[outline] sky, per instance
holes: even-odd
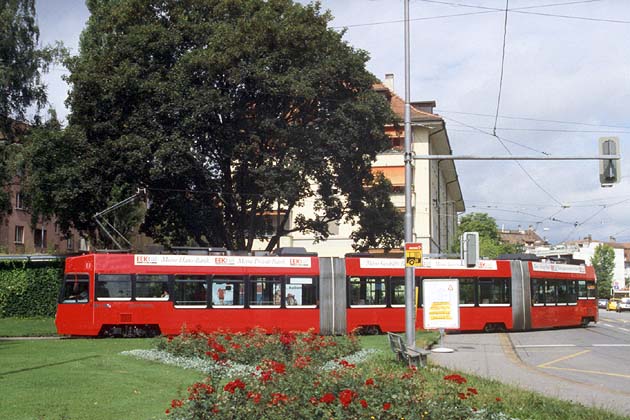
[[[610,188],[600,187],[598,172],[599,162],[594,160],[552,161],[455,161],[467,212],[484,212],[495,218],[500,229],[526,229],[530,227],[552,244],[581,239],[590,235],[594,240],[630,242],[630,2],[623,0],[410,0],[410,101],[434,100],[437,104],[435,111],[445,120],[453,154],[485,156],[593,156],[598,155],[598,138],[615,135],[621,142],[621,181]],[[369,53],[368,70],[382,80],[387,73],[394,73],[394,91],[404,99],[404,0],[322,0],[322,8],[333,14],[332,29],[345,30],[344,41]],[[82,0],[37,0],[40,43],[45,45],[60,39],[76,55],[79,50],[79,38],[89,14]],[[66,69],[57,65],[46,77],[50,104],[62,119],[69,113],[64,104],[69,88],[62,79]]]

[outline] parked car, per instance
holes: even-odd
[[[598,299],[598,308],[605,309],[607,308],[608,303],[608,299],[603,298],[599,298],[601,299]]]
[[[620,300],[615,298],[613,298],[609,300],[607,306],[607,311],[616,311],[617,309],[618,304]]]
[[[617,303],[617,307],[616,308],[617,312],[626,311],[630,311],[630,298],[621,298],[621,300]]]

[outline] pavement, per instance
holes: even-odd
[[[441,346],[455,350],[451,353],[431,353],[428,358],[431,363],[464,373],[468,373],[495,380],[539,393],[549,397],[580,403],[584,405],[605,409],[626,416],[630,415],[630,392],[616,391],[596,385],[571,380],[552,375],[522,361],[515,350],[508,333],[485,333],[483,334],[453,334],[445,335]]]

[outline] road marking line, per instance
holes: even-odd
[[[615,326],[608,324],[603,323],[600,325],[612,328],[616,328]]]
[[[569,368],[564,368],[552,366],[544,366],[542,365],[538,367],[541,367],[546,369],[550,369],[568,371],[582,373],[602,375],[607,376],[619,377],[624,378],[630,378],[630,375],[621,374],[606,372],[599,371],[585,370]]]
[[[561,361],[567,360],[587,353],[591,352],[591,350],[585,350],[580,352],[562,357],[542,364],[537,366],[539,368],[548,368],[550,364],[551,365]]]
[[[620,327],[618,327],[618,329],[626,332],[630,332],[630,330],[626,328]]]
[[[513,347],[518,348],[537,348],[556,347],[576,347],[576,345],[574,344],[534,344],[532,345],[516,345]]]
[[[592,344],[593,347],[630,347],[630,344]]]

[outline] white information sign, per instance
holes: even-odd
[[[423,279],[423,319],[424,329],[430,330],[435,329],[460,329],[459,300],[459,279]]]

